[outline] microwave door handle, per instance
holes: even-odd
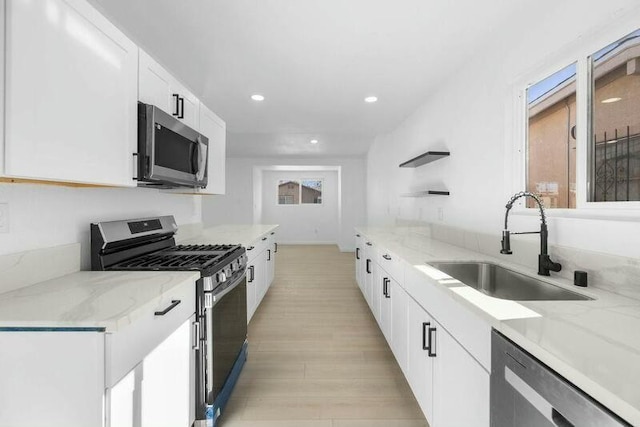
[[[197,176],[198,174],[198,165],[199,149],[199,145],[198,141],[197,141],[192,144],[192,146],[190,152],[190,160],[192,173]]]
[[[204,180],[207,171],[208,159],[208,145],[201,142],[200,137],[198,140],[199,149],[198,152],[199,161],[198,178],[200,181]]]

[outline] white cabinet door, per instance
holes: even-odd
[[[259,286],[259,278],[264,276],[259,275],[260,271],[256,271],[256,262],[259,258],[254,258],[247,266],[247,323],[249,323],[254,314],[257,307],[258,301],[258,289],[262,287]],[[255,274],[258,273],[258,276]]]
[[[107,395],[107,403],[108,413],[106,427],[134,427],[135,403],[137,398],[134,394],[136,390],[136,379],[135,370],[133,370],[123,378],[115,385],[106,391]]]
[[[139,70],[139,86],[138,99],[144,103],[154,105],[158,107],[167,113],[177,118],[195,130],[199,131],[199,114],[200,104],[199,100],[176,79],[176,78],[144,51],[140,49]]]
[[[4,175],[21,178],[118,186],[136,186],[133,176],[133,154],[136,150],[137,138],[137,79],[138,47],[84,0],[60,0],[34,1],[18,0],[6,2],[5,146]]]
[[[372,274],[373,278],[371,292],[371,306],[372,312],[378,324],[382,330],[381,321],[381,301],[384,297],[382,296],[383,286],[383,278],[382,274],[381,269],[378,264],[374,260],[371,263]]]
[[[391,347],[394,354],[399,365],[406,376],[408,371],[407,369],[408,359],[408,325],[409,319],[408,311],[409,297],[404,289],[393,280],[390,293],[391,297],[391,334],[392,338]]]
[[[415,396],[430,426],[437,426],[434,424],[433,397],[433,357],[429,357],[428,344],[428,333],[433,321],[420,305],[411,298],[408,298],[408,361],[407,378]]]
[[[192,421],[191,414],[195,403],[190,401],[193,382],[191,377],[192,373],[193,353],[193,323],[196,316],[192,316],[148,355],[143,361],[141,393],[141,427],[189,427]]]
[[[382,274],[380,299],[381,297],[380,310],[380,325],[382,332],[390,346],[392,345],[392,295],[394,284],[397,288],[397,283],[389,276],[388,272],[380,267]]]
[[[104,373],[104,334],[95,332],[33,332],[8,331],[0,333],[0,427],[27,426],[70,427],[102,427],[104,419],[103,413]]]
[[[363,245],[364,243],[363,238],[360,234],[356,234],[355,241],[356,250],[355,253],[355,264],[356,280],[358,285],[363,293],[364,295],[364,262],[365,264],[364,255]]]
[[[373,269],[375,264],[372,259],[367,246],[365,246],[365,255],[364,266],[365,270],[364,275],[364,289],[365,297],[372,311],[373,311],[373,296],[372,298],[374,281]]]
[[[271,285],[275,277],[275,261],[277,248],[277,244],[275,241],[275,232],[271,232],[270,236],[268,237],[267,256],[267,290]]]
[[[490,421],[489,416],[490,376],[473,357],[438,324],[434,322],[436,329],[433,333],[435,342],[434,375],[434,391],[433,402],[434,426],[467,426],[488,427]],[[462,404],[465,410],[460,410]]]
[[[225,194],[226,152],[226,124],[216,115],[203,104],[201,102],[200,107],[200,120],[199,118],[200,133],[208,138],[208,183],[206,188],[198,191],[202,194]]]
[[[255,263],[256,281],[257,281],[256,285],[257,305],[259,306],[266,293],[268,284],[267,283],[267,253],[266,249],[257,255],[253,262]]]

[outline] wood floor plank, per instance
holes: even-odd
[[[249,325],[249,352],[246,364],[231,399],[220,420],[220,427],[429,427],[355,281],[353,253],[340,253],[336,246],[290,246],[280,245],[276,260],[276,278]]]

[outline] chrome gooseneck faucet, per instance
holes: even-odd
[[[506,209],[504,225],[504,229],[502,233],[502,248],[500,253],[505,254],[512,254],[510,246],[510,234],[540,234],[541,242],[540,248],[540,253],[538,257],[538,275],[550,276],[550,271],[559,272],[562,268],[561,264],[553,262],[548,255],[548,232],[544,207],[538,196],[529,192],[520,192],[513,195],[506,205]],[[541,219],[541,224],[540,231],[530,232],[523,232],[511,233],[508,229],[508,215],[515,201],[522,197],[530,197],[535,200],[540,211]]]

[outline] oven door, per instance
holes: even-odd
[[[175,118],[152,105],[141,104],[140,108],[144,110],[139,125],[144,128],[139,137],[139,153],[145,180],[182,186],[197,187],[206,187],[208,180],[207,166],[208,154],[208,139]]]
[[[241,351],[247,336],[246,276],[245,271],[240,271],[211,292],[205,292],[204,331],[206,335],[206,362],[205,366],[206,404],[212,405],[223,387]]]

